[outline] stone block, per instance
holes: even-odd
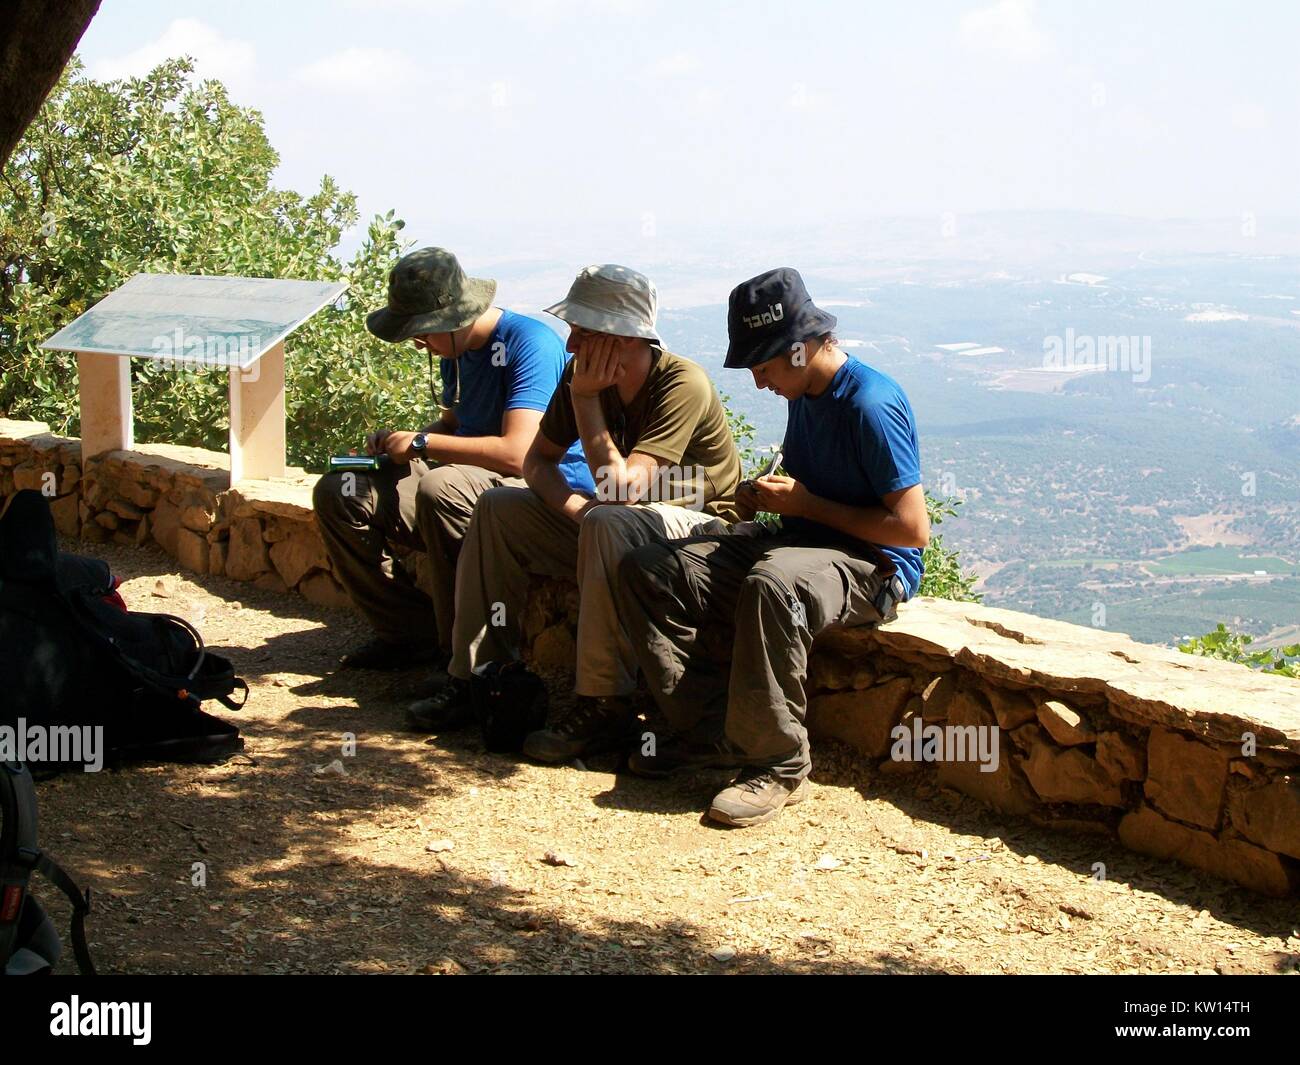
[[[187,528],[177,529],[177,547],[176,558],[184,568],[196,573],[203,574],[208,572],[209,558],[209,545],[204,537]]]
[[[79,499],[74,495],[70,494],[51,500],[50,508],[56,530],[61,536],[76,537],[78,533],[80,524],[79,511]]]
[[[997,743],[998,763],[995,771],[985,772],[978,761],[968,758],[962,761],[945,760],[938,762],[937,775],[940,783],[983,801],[997,809],[1011,814],[1025,815],[1038,806],[1037,797],[1012,759],[1004,741],[1006,735],[998,726],[989,702],[982,693],[960,689],[952,698],[945,728],[975,726],[981,729],[992,729],[989,743]]]
[[[251,581],[272,569],[267,546],[263,540],[260,522],[254,518],[247,518],[238,521],[233,525],[227,553],[226,574],[233,579]]]
[[[573,673],[576,657],[576,648],[574,638],[567,625],[562,622],[544,629],[533,642],[529,655],[530,662],[533,668],[539,671]]]
[[[1055,700],[1048,700],[1037,707],[1037,719],[1057,744],[1067,747],[1092,743],[1096,741],[1097,735],[1088,721],[1077,710],[1065,703]]]
[[[1036,719],[1037,709],[1035,701],[1025,692],[993,685],[987,685],[984,690],[992,708],[998,724],[1002,729],[1010,731]]]
[[[180,525],[185,528],[201,535],[206,535],[211,525],[213,518],[213,512],[211,508],[205,505],[197,504],[190,504],[180,509]]]
[[[1117,783],[1093,758],[1078,748],[1058,748],[1048,743],[1038,743],[1032,749],[1022,768],[1031,786],[1043,801],[1123,807],[1124,800]]]
[[[1149,802],[1167,816],[1213,830],[1220,826],[1229,757],[1224,752],[1181,734],[1158,728],[1151,730],[1148,740],[1145,793]]]
[[[909,677],[897,677],[893,680],[866,689],[843,691],[814,696],[809,704],[807,723],[810,734],[840,739],[868,757],[875,759],[887,757],[891,746],[891,731],[899,722],[912,695]]]
[[[1122,732],[1110,731],[1099,734],[1096,746],[1097,761],[1115,781],[1136,781],[1144,779],[1146,775],[1146,751],[1145,746]]]
[[[316,571],[307,575],[297,586],[297,591],[310,601],[320,606],[348,609],[352,609],[352,603],[346,592],[330,574],[323,571]]]
[[[256,587],[278,594],[286,594],[290,590],[278,573],[268,571],[257,577],[253,582]]]
[[[132,521],[137,521],[144,516],[145,511],[126,500],[115,497],[110,497],[104,502],[104,507],[121,518]]]
[[[274,567],[288,587],[294,587],[312,569],[329,569],[329,564],[323,544],[314,527],[306,523],[297,523],[299,528],[289,528],[286,535],[271,544],[269,551],[269,557]]]
[[[150,532],[156,542],[170,555],[175,557],[177,552],[178,531],[180,527],[180,511],[171,501],[159,497],[150,516]]]
[[[1210,833],[1168,820],[1151,807],[1145,805],[1121,818],[1118,828],[1119,840],[1128,848],[1163,859],[1173,859],[1225,879],[1232,880],[1261,893],[1278,897],[1287,896],[1294,888],[1293,875],[1285,860],[1272,852],[1240,840],[1220,840]]]
[[[1286,776],[1261,786],[1230,790],[1228,797],[1228,808],[1232,826],[1246,838],[1272,851],[1300,859],[1300,777]]]
[[[925,721],[936,722],[946,720],[951,702],[958,689],[957,676],[950,672],[941,675],[933,680],[923,691],[921,716]]]

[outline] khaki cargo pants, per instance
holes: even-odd
[[[728,741],[747,764],[771,769],[779,776],[801,780],[812,768],[806,727],[808,658],[814,637],[831,626],[858,626],[882,621],[875,603],[888,574],[876,565],[883,557],[854,541],[765,532],[755,535],[698,536],[676,544],[653,544],[628,554],[619,570],[618,609],[653,697],[673,730],[696,742]]]
[[[502,485],[522,485],[524,481],[465,463],[432,466],[415,458],[408,464],[393,464],[376,471],[331,471],[317,480],[312,499],[323,541],[343,586],[381,638],[398,643],[423,643],[434,639],[430,626],[435,620],[438,645],[443,651],[450,651],[454,610],[454,583],[457,560],[477,500],[487,489]],[[409,572],[394,558],[390,544],[426,552],[431,575],[427,594],[417,586]]]
[[[482,494],[462,550],[456,585],[456,613],[450,675],[467,680],[474,669],[490,661],[505,661],[519,657],[520,622],[532,576],[577,578],[580,593],[575,690],[580,696],[630,695],[635,689],[636,661],[633,648],[616,612],[612,585],[623,557],[636,548],[704,531],[722,533],[727,523],[704,512],[658,503],[628,505],[606,504],[590,509],[579,524],[550,507],[527,487],[499,487]]]

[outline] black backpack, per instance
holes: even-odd
[[[27,889],[32,871],[40,872],[67,895],[73,906],[71,936],[78,969],[87,976],[96,973],[85,937],[84,920],[90,908],[90,891],[80,892],[71,877],[37,846],[37,806],[32,777],[22,763],[0,762],[0,975],[42,975],[50,973],[62,954],[62,945],[53,924]]]
[[[505,663],[489,662],[475,669],[470,684],[471,698],[486,749],[495,753],[519,753],[528,734],[545,726],[548,702],[547,691],[541,678],[527,669],[521,661],[510,661]]]
[[[198,632],[185,620],[168,615],[125,611],[105,600],[115,586],[107,564],[99,560],[59,552],[47,499],[37,491],[23,490],[12,496],[0,517],[0,675],[5,678],[6,696],[0,704],[0,724],[14,727],[19,719],[42,726],[102,727],[106,760],[109,764],[146,759],[186,762],[212,762],[228,757],[244,747],[237,728],[200,710],[203,700],[214,699],[235,710],[244,704],[231,696],[238,690],[246,700],[248,688],[227,659],[206,650]],[[49,760],[38,769],[69,768],[68,761]]]

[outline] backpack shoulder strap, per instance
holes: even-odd
[[[0,834],[0,972],[18,945],[16,941],[19,921],[33,868],[40,872],[67,895],[73,907],[71,930],[74,952],[80,973],[94,975],[95,969],[86,940],[84,922],[90,907],[90,889],[82,893],[66,871],[41,851],[37,845],[37,810],[35,792],[29,771],[22,763],[6,762],[0,765],[0,814],[3,818],[3,829]]]
[[[90,954],[85,934],[85,917],[90,911],[90,889],[81,892],[69,874],[46,854],[41,853],[38,858],[35,867],[52,883],[63,891],[73,906],[71,933],[74,954],[80,972],[84,975],[96,975],[95,967]]]

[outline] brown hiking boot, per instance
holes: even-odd
[[[786,805],[802,801],[811,791],[812,786],[806,778],[797,779],[778,777],[769,769],[758,767],[747,767],[730,786],[716,795],[708,811],[708,818],[735,827],[746,827],[764,823],[774,818]]]
[[[622,747],[629,742],[636,711],[629,699],[620,697],[579,697],[577,705],[565,717],[548,727],[529,734],[524,743],[523,752],[529,758],[548,764],[558,764],[580,757]]]

